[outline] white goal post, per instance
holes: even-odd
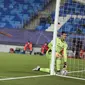
[[[60,5],[60,1],[62,0],[56,0],[56,4],[55,15],[54,28],[53,37],[53,41],[52,54],[51,61],[50,70],[50,74],[53,75],[54,75],[54,70],[55,62],[54,64],[55,60],[55,49],[57,41],[56,43],[57,34],[58,24],[59,11]]]

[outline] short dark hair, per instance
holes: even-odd
[[[61,34],[68,34],[64,31],[63,30]]]

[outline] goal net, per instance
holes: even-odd
[[[84,79],[85,79],[85,1],[83,0],[61,0],[60,6],[59,8],[59,12],[58,23],[57,21],[58,25],[57,27],[58,31],[58,34],[62,32],[63,31],[65,31],[68,35],[66,39],[66,41],[68,45],[67,53],[68,57],[67,64],[68,75],[66,76],[79,78]],[[53,28],[54,25],[55,27],[54,23],[45,31],[51,31],[55,30]],[[51,16],[53,20],[54,22],[56,18],[55,15],[56,12],[54,11],[51,15]],[[62,60],[61,68],[62,68],[63,62]]]

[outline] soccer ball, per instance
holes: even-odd
[[[61,71],[61,75],[62,75],[66,76],[68,73],[68,71],[64,69]]]

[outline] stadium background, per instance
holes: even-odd
[[[47,74],[45,73],[40,73],[42,72],[36,73],[38,72],[33,72],[30,70],[38,64],[39,64],[42,66],[47,67],[48,63],[47,64],[46,58],[42,57],[38,55],[33,55],[33,57],[32,58],[29,54],[27,55],[14,54],[2,53],[5,52],[9,52],[9,49],[12,48],[16,49],[17,47],[22,48],[23,48],[24,45],[28,40],[32,42],[33,43],[33,47],[36,48],[34,51],[39,51],[40,48],[43,43],[48,42],[48,44],[51,40],[53,36],[53,32],[55,16],[55,5],[56,0],[0,0],[0,31],[6,32],[11,34],[14,36],[11,38],[9,38],[3,35],[0,35],[0,53],[1,57],[0,58],[0,68],[1,66],[0,75],[3,77],[0,77],[0,84],[3,85],[35,85],[39,84],[40,85],[44,84],[45,85],[52,85],[52,84],[56,85],[57,81],[59,85],[65,84],[66,85],[70,84],[75,85],[76,82],[77,84],[78,85],[84,85],[85,82],[78,80],[66,79],[58,77],[53,77],[55,76],[48,78],[50,77],[37,78],[40,80],[38,81],[35,77],[34,80],[35,78],[34,84],[32,79],[21,80],[9,81],[2,81],[1,79],[6,78],[14,77],[27,76],[31,76],[43,74]],[[69,53],[73,49],[75,53],[75,50],[79,52],[80,49],[85,49],[85,6],[85,1],[83,0],[61,0],[59,15],[58,26],[58,34],[59,36],[61,32],[64,31],[68,34],[68,36],[66,40],[68,44],[69,48],[68,46]],[[70,58],[69,60],[69,67],[68,69],[72,71],[73,70],[82,70],[82,68],[85,68],[84,61],[83,59],[82,61],[79,59],[70,61]],[[81,73],[75,73],[69,75],[74,76],[85,78],[85,72]],[[42,83],[42,84],[39,83],[43,81],[42,80],[46,81]],[[75,46],[75,43],[79,43],[81,44],[76,44]],[[50,82],[51,80],[52,78],[52,82]],[[77,54],[78,56],[80,55],[78,54]],[[64,81],[65,79],[66,81],[66,82]],[[49,82],[49,83],[47,82],[48,80]],[[82,45],[81,43],[82,41]],[[78,45],[78,49],[77,47]],[[80,61],[80,65],[79,63]],[[78,69],[77,67],[78,65]]]

